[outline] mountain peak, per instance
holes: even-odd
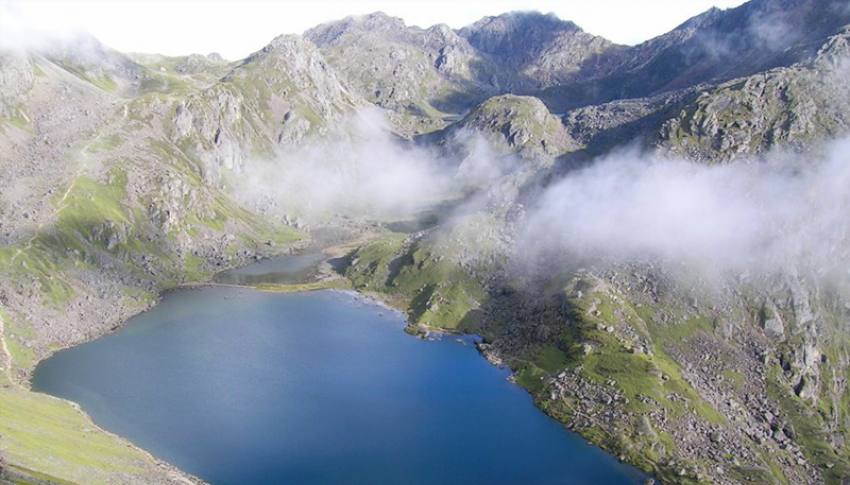
[[[494,16],[486,16],[467,27],[473,30],[496,25],[514,27],[546,26],[550,28],[573,30],[580,30],[578,26],[573,22],[560,19],[556,14],[551,12],[547,13],[531,10],[515,11],[507,12]]]
[[[306,31],[304,37],[319,46],[327,45],[335,42],[346,34],[353,33],[388,33],[394,36],[404,35],[408,29],[414,28],[406,25],[403,19],[391,16],[381,11],[377,11],[369,14],[346,17],[340,20],[321,24]]]
[[[268,45],[267,48],[287,48],[296,46],[301,43],[303,43],[303,39],[299,36],[294,34],[281,34],[273,39]]]
[[[368,14],[347,17],[343,22],[350,26],[356,25],[360,28],[371,29],[398,30],[407,28],[407,26],[402,18],[391,16],[382,11],[376,11]]]
[[[554,13],[545,14],[534,11],[515,11],[496,16],[485,17],[469,26],[461,29],[460,34],[478,49],[491,54],[527,50],[531,47],[544,45],[563,34],[573,34],[583,32],[574,22],[559,19]]]

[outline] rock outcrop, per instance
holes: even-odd
[[[813,60],[730,81],[704,91],[675,117],[665,122],[661,128],[660,143],[674,153],[698,160],[718,160],[722,161],[761,154],[773,147],[782,146],[799,150],[812,145],[850,132],[850,87],[846,81],[850,71],[850,52],[847,47],[850,32],[844,30],[827,40]]]
[[[454,124],[442,135],[444,142],[456,139],[462,139],[475,134],[483,136],[492,146],[505,152],[517,153],[523,158],[541,161],[550,161],[559,155],[577,147],[576,143],[570,138],[560,119],[552,114],[539,99],[528,96],[503,95],[490,98],[476,107],[460,121]]]

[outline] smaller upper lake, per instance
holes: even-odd
[[[276,257],[257,262],[243,267],[222,272],[214,277],[214,282],[241,285],[256,285],[264,283],[297,283],[307,280],[315,273],[317,265],[328,256],[319,251],[309,251],[302,254]]]
[[[132,319],[121,330],[89,343],[60,352],[37,366],[32,388],[80,403],[99,425],[128,439],[181,468],[214,484],[639,484],[646,476],[581,439],[536,409],[527,393],[507,380],[508,371],[491,366],[466,339],[451,337],[426,342],[403,333],[404,317],[352,293],[331,291],[279,294],[229,287],[213,287],[169,292],[155,308]]]

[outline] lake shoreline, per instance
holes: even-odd
[[[206,275],[202,281],[177,284],[173,286],[166,286],[157,291],[155,298],[125,315],[114,324],[100,331],[93,332],[83,340],[55,346],[47,353],[38,357],[22,378],[9,376],[8,386],[17,391],[41,395],[72,407],[83,419],[87,425],[97,432],[115,439],[125,446],[144,456],[153,466],[163,470],[169,475],[169,483],[203,485],[207,482],[154,455],[128,438],[108,430],[98,425],[79,403],[32,389],[32,381],[35,370],[40,364],[62,351],[77,347],[115,333],[126,327],[129,321],[156,308],[169,293],[186,289],[220,286],[254,289],[250,287],[215,282],[214,278],[220,273],[246,267],[270,259],[297,255],[309,249],[311,244],[315,242],[313,238],[309,237],[282,248],[279,253],[269,255],[258,260],[239,261],[234,266]],[[345,254],[346,248],[354,247],[370,239],[368,231],[355,238],[321,248],[327,255],[323,262]],[[4,341],[3,352],[11,358]],[[295,291],[315,291],[327,288],[316,288],[309,290],[292,290]],[[24,471],[41,472],[20,467],[22,474]],[[7,370],[11,373],[11,364]]]
[[[515,371],[480,345],[480,337],[464,332],[418,324],[412,325],[404,306],[387,294],[355,290],[350,280],[335,270],[329,261],[345,256],[359,246],[373,239],[374,235],[361,236],[357,238],[319,249],[325,257],[313,266],[314,271],[308,280],[296,283],[270,283],[250,285],[216,282],[215,277],[224,272],[245,268],[271,259],[302,255],[310,250],[309,244],[294,248],[288,248],[286,252],[244,264],[209,276],[205,281],[186,283],[163,289],[149,306],[129,316],[107,332],[94,336],[90,339],[56,350],[36,364],[33,369],[57,352],[93,341],[123,329],[130,320],[150,311],[162,303],[163,299],[171,293],[187,290],[201,290],[207,288],[229,288],[272,293],[306,293],[318,291],[331,291],[349,295],[361,301],[378,306],[397,315],[404,323],[404,332],[423,340],[436,340],[452,336],[471,337],[478,354],[492,366],[509,372],[507,379],[511,384],[533,396],[515,382]],[[46,394],[52,398],[67,402],[79,412],[99,431],[114,437],[142,453],[158,466],[175,474],[175,479],[180,483],[199,485],[207,482],[158,457],[125,437],[107,430],[96,424],[90,415],[76,402]],[[610,455],[606,450],[567,428],[564,424],[550,416],[532,399],[532,405],[535,411],[552,420],[560,427],[576,435],[584,442]],[[30,392],[39,392],[31,390],[31,373],[27,382]],[[611,455],[617,462],[625,464],[615,456]]]
[[[48,353],[38,356],[22,376],[8,378],[8,386],[15,391],[43,396],[70,406],[84,421],[86,426],[99,433],[117,440],[120,444],[145,457],[150,465],[164,471],[168,477],[168,483],[194,485],[204,485],[208,482],[156,456],[126,437],[108,430],[98,425],[79,403],[32,389],[32,381],[36,368],[42,363],[60,352],[86,344],[115,333],[126,327],[129,321],[156,308],[169,293],[185,288],[202,287],[213,284],[213,279],[220,271],[206,275],[203,281],[166,286],[158,290],[154,298],[125,315],[113,325],[103,328],[90,334],[83,340],[70,343],[63,343],[52,348]],[[265,259],[288,256],[303,251],[312,241],[309,237],[287,246],[281,247],[281,252],[262,258]],[[244,260],[236,263],[233,267],[222,271],[232,270],[253,264],[257,261]],[[38,474],[43,472],[22,467],[17,467],[21,469],[19,474],[29,471]],[[4,341],[4,353],[8,354]],[[10,466],[18,466],[10,462]],[[5,477],[0,474],[0,479]]]
[[[309,369],[330,371],[326,377],[311,377],[307,382],[316,383],[317,389],[304,388],[305,396],[315,396],[318,389],[328,403],[320,421],[331,423],[342,418],[333,408],[340,403],[350,403],[349,417],[343,419],[352,426],[331,427],[344,435],[349,428],[379,429],[370,420],[378,419],[382,426],[388,426],[386,437],[382,432],[370,431],[370,439],[384,436],[379,442],[393,443],[400,439],[397,445],[416,448],[422,446],[424,436],[440,439],[444,432],[434,434],[427,430],[452,429],[464,436],[470,433],[454,425],[457,418],[466,421],[475,416],[490,416],[469,437],[444,443],[449,446],[469,447],[470,456],[492,456],[494,451],[485,442],[474,444],[484,436],[499,435],[511,436],[518,428],[524,428],[519,443],[534,443],[537,436],[548,445],[510,445],[522,448],[519,461],[511,465],[501,465],[523,476],[522,463],[539,453],[547,457],[527,476],[557,477],[551,471],[569,469],[571,461],[590,456],[581,474],[598,473],[624,477],[622,468],[603,471],[617,462],[616,458],[589,443],[540,411],[522,388],[508,382],[509,369],[500,370],[481,359],[479,352],[470,348],[470,341],[456,341],[442,334],[435,341],[421,344],[398,331],[406,322],[405,314],[354,291],[334,290],[313,295],[304,293],[279,298],[253,289],[209,286],[166,297],[160,307],[147,317],[139,320],[136,330],[122,332],[83,350],[63,355],[41,371],[36,381],[41,388],[92,406],[92,415],[123,435],[144,438],[145,447],[213,483],[231,484],[245,470],[238,464],[259,460],[260,467],[270,466],[251,452],[234,455],[233,469],[227,470],[227,463],[209,468],[202,464],[217,456],[201,450],[229,449],[233,445],[245,450],[240,442],[203,446],[196,451],[172,453],[168,451],[187,436],[185,432],[163,427],[159,419],[135,418],[142,409],[177,420],[187,410],[198,409],[193,399],[203,403],[221,403],[208,408],[215,416],[232,416],[235,422],[225,419],[212,427],[226,429],[234,425],[241,429],[240,420],[250,415],[249,423],[268,415],[269,410],[289,409],[280,419],[285,420],[304,411],[298,406],[292,408],[280,402],[280,395],[292,400],[293,392],[302,392],[301,384],[295,388],[276,379]],[[419,414],[413,422],[405,418],[412,398],[437,415],[450,416],[445,424],[432,423]],[[301,441],[306,436],[293,428],[281,442],[275,437],[271,446],[294,447],[290,450],[312,450],[310,445]],[[255,396],[248,402],[260,404],[254,411],[254,405],[229,407],[230,398],[220,402],[207,393],[219,394],[221,387],[234,390],[233,396]],[[374,457],[377,461],[363,469],[353,463],[342,465],[341,472],[350,464],[352,472],[383,476],[381,461],[393,456],[391,452]],[[173,394],[165,388],[152,394],[150,389],[159,389],[159,368],[170,369],[180,390]],[[398,403],[405,412],[376,412],[356,408],[358,404]],[[145,403],[148,398],[162,399],[161,391],[175,396],[175,402],[187,402],[188,408],[164,403],[153,407]],[[262,377],[247,379],[237,371],[235,376],[225,369],[244,369],[245,363],[263,375],[275,375],[271,382]],[[268,390],[256,396],[250,384],[244,393],[235,382],[259,382]],[[265,440],[265,427],[244,430],[248,440]],[[363,390],[383,382],[397,382],[386,389],[395,389],[390,395],[381,390],[363,394]],[[466,403],[457,410],[426,404],[430,401],[440,403],[447,399]],[[424,472],[413,463],[394,473],[423,473],[426,477],[444,472]],[[311,318],[298,309],[302,302],[314,302],[307,306],[325,312]],[[219,358],[228,349],[242,352],[243,357],[232,362]],[[423,368],[428,370],[425,382],[433,383],[434,389],[425,393],[417,380],[422,378]],[[294,463],[305,459],[314,466],[323,454],[308,453]],[[458,477],[484,475],[492,472],[457,470]],[[99,396],[94,402],[73,389],[92,390]],[[258,342],[251,335],[263,335],[261,347],[244,347],[245,342]],[[133,356],[153,356],[153,369]],[[208,422],[205,418],[189,419],[190,427]],[[275,328],[292,337],[274,337],[269,331]],[[244,330],[232,334],[233,324],[242,322]],[[126,369],[140,369],[139,380],[135,379]],[[128,390],[134,404],[122,405]],[[104,366],[97,362],[117,362],[118,367]],[[395,381],[382,381],[382,375],[392,375]],[[193,350],[184,353],[185,343],[192,343]],[[308,354],[307,360],[297,357],[294,352]],[[247,319],[232,319],[235,314],[245,315]],[[250,473],[245,476],[246,483],[253,483]],[[278,325],[286,320],[298,325]],[[353,402],[339,395],[355,396]],[[497,483],[516,483],[511,478]],[[279,367],[288,361],[290,370]],[[123,355],[131,360],[121,365]],[[442,455],[437,451],[428,461]],[[111,390],[113,385],[119,385],[117,393]],[[318,468],[317,474],[331,473]],[[229,409],[243,410],[231,415]],[[206,441],[200,435],[192,440]],[[313,436],[313,429],[308,427],[308,434]],[[254,320],[259,326],[246,324]],[[205,458],[194,459],[195,453]],[[310,364],[317,358],[319,365]],[[343,379],[337,385],[333,379]],[[493,396],[494,389],[502,389]],[[410,431],[399,431],[411,426]]]

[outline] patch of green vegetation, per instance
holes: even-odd
[[[146,148],[151,155],[166,162],[168,166],[178,171],[183,176],[183,179],[194,186],[199,186],[203,185],[203,178],[204,166],[200,159],[192,153],[188,148],[154,139],[150,139]]]
[[[722,371],[722,375],[726,380],[730,382],[732,386],[736,389],[741,389],[743,385],[744,381],[744,376],[739,372],[732,369],[726,369]]]
[[[124,205],[126,177],[122,171],[113,168],[106,184],[84,176],[77,177],[65,191],[55,196],[56,216],[55,223],[39,232],[28,242],[18,246],[0,248],[0,271],[21,279],[38,281],[46,305],[55,308],[61,308],[77,294],[73,284],[68,281],[63,272],[65,268],[86,267],[88,261],[94,261],[94,252],[109,250],[116,251],[134,249],[152,250],[152,245],[130,236],[134,223]]]
[[[649,398],[667,409],[673,417],[691,412],[711,423],[725,423],[725,418],[705,401],[697,393],[682,376],[678,364],[657,348],[653,355],[636,353],[625,348],[608,334],[600,331],[584,333],[585,337],[595,343],[595,349],[581,360],[582,373],[593,380],[602,383],[613,381],[629,400],[627,408],[636,413],[644,413],[652,410],[654,405],[644,403],[640,397]]]
[[[776,470],[773,468],[746,466],[735,466],[730,469],[729,477],[738,483],[751,484],[765,484],[788,483],[777,477],[784,477],[781,474],[781,469]],[[774,473],[780,472],[778,476]]]
[[[47,76],[47,75],[39,64],[41,64],[38,62],[33,62],[32,64],[33,72],[37,78],[38,77],[43,78]]]
[[[660,406],[666,409],[668,418],[676,419],[687,414],[698,417],[709,423],[724,424],[726,419],[698,394],[683,377],[679,366],[657,342],[650,354],[638,351],[619,334],[625,324],[648,337],[655,324],[653,320],[658,310],[644,305],[633,305],[600,283],[579,278],[568,284],[565,292],[572,316],[564,331],[552,343],[537,348],[526,359],[512,362],[516,375],[516,382],[527,389],[546,412],[567,424],[572,421],[573,405],[571,398],[550,400],[545,378],[556,374],[565,368],[576,368],[582,376],[602,386],[614,385],[628,401],[623,401],[627,419],[620,422],[577,429],[583,436],[593,442],[626,457],[628,461],[654,474],[657,478],[682,483],[698,483],[697,478],[678,476],[678,471],[660,465],[675,452],[675,444],[671,436],[659,429],[654,429],[646,415]],[[713,330],[709,319],[693,317],[669,336],[670,341],[678,341],[696,332]]]
[[[54,202],[57,208],[57,220],[50,229],[36,236],[31,246],[45,254],[60,258],[77,258],[85,260],[94,252],[100,250],[118,250],[123,246],[142,244],[140,240],[130,237],[134,223],[131,217],[131,212],[123,206],[126,195],[126,174],[117,168],[112,170],[108,182],[102,183],[85,176],[77,177],[64,193],[58,195]]]
[[[747,469],[743,470],[739,468],[734,471],[743,474],[741,477],[742,481],[750,476],[754,476],[750,481],[754,483],[767,483],[783,485],[792,485],[785,475],[782,468],[776,460],[773,454],[763,449],[757,451],[762,462],[767,465],[767,470],[761,469],[757,470]]]
[[[7,347],[15,364],[19,367],[27,369],[34,367],[36,360],[35,355],[31,348],[26,347],[16,340],[12,338],[5,338]]]
[[[820,346],[823,357],[820,366],[820,375],[817,402],[817,410],[823,421],[832,424],[832,433],[841,435],[850,440],[850,388],[842,384],[850,375],[850,369],[844,367],[850,356],[850,342],[844,336],[843,322],[839,313],[825,311],[823,315],[832,315],[832,321],[828,321],[830,328],[823,331],[835,334],[833,338],[824,338]]]
[[[650,320],[648,327],[652,330],[653,339],[660,344],[673,344],[673,345],[686,343],[689,339],[701,332],[710,334],[714,332],[715,326],[714,321],[704,316],[700,315],[687,318],[678,322],[665,325],[660,325],[654,324],[654,320]]]
[[[23,342],[29,341],[34,336],[31,328],[13,321],[4,310],[0,307],[0,323],[2,323],[3,332],[1,338],[3,339],[10,354],[12,366],[25,369],[30,369],[35,365],[36,359],[35,352]]]
[[[187,254],[184,258],[184,273],[189,281],[198,281],[204,278],[209,272],[203,270],[203,266],[204,260],[201,258],[192,254]]]
[[[122,145],[125,141],[122,135],[113,132],[112,134],[99,136],[96,138],[86,146],[86,150],[92,153],[104,152],[116,149]]]
[[[542,379],[546,376],[546,372],[535,365],[531,364],[525,364],[516,373],[515,379],[518,384],[533,394],[541,392],[545,387]]]
[[[352,282],[355,288],[371,291],[385,292],[389,291],[390,269],[390,262],[396,259],[401,252],[406,238],[400,234],[389,234],[358,248],[351,257],[352,261],[345,274]]]
[[[471,312],[478,308],[485,295],[483,289],[454,262],[448,259],[437,259],[426,248],[414,247],[408,258],[396,262],[400,267],[392,277],[390,286],[405,295],[414,295],[411,307],[411,315],[416,322],[435,327],[446,329],[459,329],[464,325],[470,326],[477,322],[466,320]]]
[[[621,457],[626,461],[651,474],[663,483],[700,483],[694,477],[678,475],[678,469],[660,465],[668,459],[676,448],[672,438],[667,432],[654,428],[645,414],[637,414],[622,420],[608,422],[600,426],[581,427],[576,429],[585,439]],[[531,392],[536,402],[547,414],[564,423],[574,423],[574,403],[572,398],[550,400],[546,394],[548,390],[541,383],[541,374],[524,369],[517,373],[517,382]]]
[[[193,91],[196,87],[184,77],[170,73],[157,70],[149,70],[139,86],[141,93],[156,93],[176,95],[184,95]]]
[[[56,202],[60,218],[70,224],[97,221],[110,220],[118,222],[128,222],[128,216],[122,204],[126,196],[126,188],[127,178],[125,173],[119,169],[113,169],[108,183],[102,183],[85,176],[78,177],[67,190]]]
[[[257,232],[257,237],[262,241],[271,242],[278,246],[283,246],[291,244],[301,240],[304,236],[298,231],[290,226],[284,225],[277,225],[263,224],[259,227],[254,226]]]
[[[117,90],[118,86],[112,77],[104,73],[104,74],[97,76],[89,76],[88,80],[93,84],[108,92],[114,92]]]
[[[72,482],[65,480],[43,473],[12,464],[4,463],[4,470],[0,470],[0,481],[5,480],[10,480],[10,483],[16,485],[41,485],[45,484],[58,485],[77,485]]]
[[[568,356],[556,346],[550,344],[543,347],[538,353],[534,362],[537,367],[549,373],[555,373],[560,371],[566,367],[569,361]]]
[[[4,132],[3,126],[6,125],[11,126],[20,130],[31,132],[31,126],[29,118],[26,115],[20,108],[15,108],[9,116],[0,116],[0,133]]]
[[[131,447],[125,442],[96,428],[85,415],[73,407],[71,403],[44,395],[30,392],[14,386],[0,388],[0,446],[7,461],[16,465],[19,470],[39,470],[36,476],[48,476],[76,483],[101,483],[113,481],[123,474],[128,474],[143,477],[147,468],[153,466],[143,452]]]
[[[345,272],[357,290],[392,294],[400,299],[402,308],[407,312],[412,323],[448,330],[470,330],[478,324],[475,313],[486,296],[484,290],[450,258],[434,255],[427,242],[419,241],[406,247],[404,235],[389,233],[359,249],[352,255],[352,263]]]
[[[135,61],[146,68],[139,90],[144,93],[157,93],[184,94],[194,89],[199,89],[213,83],[222,77],[228,71],[228,64],[211,62],[199,56],[179,56],[175,57],[155,55],[148,55],[132,54]]]
[[[66,61],[60,61],[59,64],[62,68],[81,79],[107,92],[114,92],[117,90],[118,86],[114,79],[105,72],[97,73],[89,73],[82,67]]]
[[[57,255],[43,251],[34,241],[32,245],[7,246],[0,249],[0,273],[23,282],[37,282],[43,296],[45,304],[56,307],[67,301],[75,295],[73,287],[64,280],[60,273],[60,266]]]
[[[255,288],[263,291],[283,293],[304,292],[332,289],[351,289],[351,284],[348,280],[341,278],[330,279],[305,283],[279,284],[271,283],[264,283],[256,285]]]
[[[57,274],[56,275],[39,271],[35,274],[39,281],[41,292],[44,297],[43,303],[47,306],[53,308],[61,308],[77,294],[74,288],[61,276]]]
[[[783,383],[782,371],[777,365],[770,369],[767,381],[767,388],[768,396],[779,405],[783,412],[790,422],[796,436],[795,440],[801,447],[807,459],[821,469],[826,483],[840,484],[850,473],[850,461],[847,456],[838,454],[831,445],[825,431],[827,428],[820,414],[815,411],[793,393],[788,385]],[[833,464],[830,469],[827,464]]]

